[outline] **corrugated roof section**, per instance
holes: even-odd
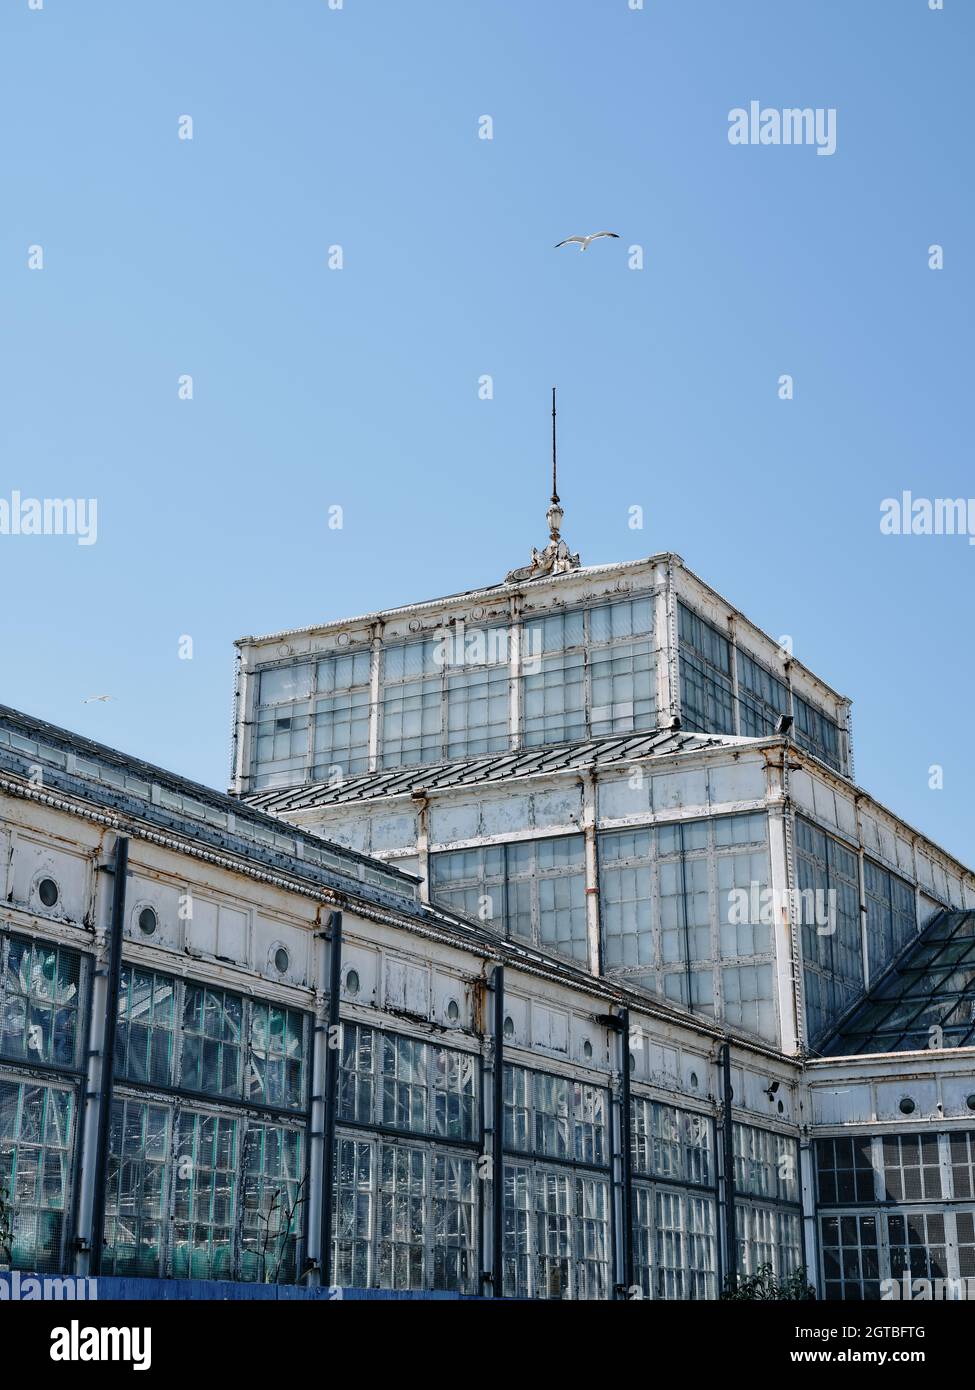
[[[7,769],[22,778],[32,778],[35,764],[43,768],[43,785],[184,833],[197,840],[344,891],[352,891],[402,907],[402,899],[415,900],[417,879],[389,865],[277,820],[259,808],[8,707],[0,706],[0,770]]]
[[[288,789],[257,792],[245,798],[248,803],[275,814],[329,804],[344,803],[457,786],[479,784],[591,766],[624,764],[648,757],[661,757],[719,747],[737,747],[758,744],[768,740],[724,735],[714,735],[658,729],[644,734],[581,741],[430,765],[403,767],[365,774],[334,784],[321,782]]]

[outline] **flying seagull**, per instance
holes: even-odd
[[[86,698],[82,703],[101,702],[107,702],[112,700],[116,697],[106,694],[98,695]]]
[[[578,244],[583,253],[593,241],[599,238],[607,237],[619,239],[619,234],[607,231],[601,231],[596,233],[585,236],[572,236],[556,244],[556,249],[567,244]]]

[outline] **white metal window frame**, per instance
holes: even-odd
[[[904,878],[868,856],[864,854],[863,861],[867,946],[870,981],[877,979],[889,962],[917,933],[916,896],[914,886]]]
[[[718,1294],[718,1260],[717,1207],[713,1192],[634,1178],[633,1197],[634,1276],[640,1297],[655,1300],[717,1299]]]
[[[754,1277],[762,1266],[770,1263],[776,1280],[787,1280],[803,1263],[802,1232],[802,1207],[768,1203],[735,1194],[735,1210],[737,1263],[739,1274]]]
[[[650,1181],[656,1180],[713,1190],[716,1178],[716,1162],[713,1119],[708,1115],[682,1108],[656,1098],[633,1094],[631,1098],[631,1147],[634,1177]]]
[[[254,789],[297,784],[325,774],[326,758],[352,772],[383,767],[405,766],[514,748],[524,741],[526,680],[531,680],[537,654],[534,630],[556,619],[580,615],[582,639],[546,654],[580,655],[583,690],[580,726],[545,731],[545,744],[593,734],[637,732],[656,723],[655,588],[628,596],[527,614],[510,622],[491,621],[482,629],[487,636],[483,653],[467,644],[461,628],[446,624],[433,635],[393,641],[376,649],[321,654],[312,659],[262,666],[254,673],[253,740],[249,772]],[[346,746],[315,732],[328,716],[326,701],[369,693],[368,735],[353,744],[356,756],[350,760]],[[423,698],[427,697],[426,731],[404,737],[408,747],[391,748],[387,729],[398,692],[420,702],[419,711],[423,723]],[[646,604],[646,632],[603,635],[603,614],[613,628],[615,611]],[[322,663],[358,662],[358,678],[340,690],[320,683]],[[287,736],[287,748],[278,756],[258,760],[258,742]],[[480,705],[486,697],[493,704],[485,719],[456,721],[462,705]],[[458,641],[460,660],[434,661],[436,645]],[[503,672],[507,687],[506,708],[502,719],[499,681],[490,678],[492,672]],[[296,678],[274,698],[274,677],[292,672]],[[392,653],[411,659],[414,670],[393,670]],[[643,678],[647,687],[636,706],[630,684]],[[504,660],[497,661],[498,647],[491,635],[506,634]],[[464,674],[472,675],[472,690],[464,690]],[[354,709],[345,722],[362,720]],[[261,688],[267,675],[270,697]],[[615,669],[628,660],[631,670]],[[481,688],[487,672],[490,690]],[[594,684],[601,703],[594,703]]]
[[[256,1109],[269,1109],[301,1114],[306,1110],[310,1073],[310,1016],[305,1010],[195,979],[177,977],[143,964],[126,960],[122,964],[122,980],[131,986],[120,997],[120,1016],[124,1036],[116,1051],[116,1079],[144,1086],[160,1085],[221,1101],[233,1100]],[[152,976],[154,1000],[156,982],[166,982],[173,990],[172,1029],[160,1027],[160,1032],[171,1033],[170,1067],[168,1077],[131,1075],[125,1064],[130,1058],[131,1027],[139,1021],[132,1013],[135,976]],[[202,1013],[207,1015],[207,995],[232,1000],[239,1009],[239,1033],[234,1039],[232,1024],[227,1037],[219,1038],[187,1025],[185,1013],[187,998],[191,991],[203,994]],[[223,1077],[225,1047],[235,1059],[233,1090],[191,1085],[191,1053],[197,1052],[197,1075],[202,1080],[208,1045],[211,1059],[216,1051]],[[297,1021],[301,1050],[297,1056],[274,1043],[269,1024],[273,1011],[284,1015],[285,1038],[294,1037],[293,1024]],[[299,1067],[298,1093],[293,1101],[267,1098],[273,1075],[285,1096],[292,1090],[287,1076],[295,1061]],[[263,1086],[265,1094],[258,1094],[257,1086]]]
[[[802,952],[804,993],[810,1043],[817,1040],[832,1021],[842,1013],[864,989],[864,969],[860,904],[859,868],[856,850],[807,817],[796,815],[795,820],[795,860],[796,886],[800,893],[811,891],[824,894],[823,903],[836,903],[833,931],[821,932],[816,920],[803,920],[800,933]]]
[[[11,1261],[14,1268],[58,1272],[67,1258],[72,1227],[72,1207],[75,1188],[79,1127],[80,1083],[68,1076],[26,1075],[15,1066],[0,1061],[0,1086],[5,1090],[5,1103],[0,1113],[0,1187],[7,1187],[11,1230]],[[23,1121],[26,1106],[33,1092],[40,1093],[42,1109],[40,1130],[25,1128]],[[60,1223],[56,1250],[39,1243],[42,1227]],[[51,1102],[55,1095],[67,1101],[70,1111],[62,1144],[56,1131],[63,1121],[58,1106]],[[55,1166],[61,1174],[59,1200],[50,1200],[50,1175]],[[26,1240],[31,1230],[34,1238]]]
[[[605,1086],[550,1072],[513,1063],[504,1063],[504,1144],[506,1152],[536,1156],[541,1161],[575,1163],[605,1170],[610,1165],[611,1122],[610,1094]],[[555,1099],[555,1106],[544,1104],[546,1088]]]
[[[844,775],[848,772],[842,725],[824,710],[794,688],[790,677],[779,677],[750,652],[739,646],[731,631],[723,632],[682,599],[678,599],[678,658],[680,674],[680,711],[685,727],[700,731],[757,736],[774,732],[775,719],[784,713],[795,717],[794,736],[798,745]],[[690,675],[705,699],[693,708],[687,697]],[[714,639],[727,646],[727,669],[715,657]],[[717,728],[718,720],[710,717],[716,704],[720,706],[727,728]],[[701,627],[704,641],[696,640],[695,624]],[[759,673],[753,680],[748,663]],[[703,723],[696,720],[703,708]],[[769,727],[756,728],[757,722]]]
[[[340,1128],[336,1136],[337,1156],[333,1206],[333,1280],[355,1286],[416,1291],[446,1289],[468,1294],[477,1293],[481,1187],[476,1153],[432,1144]],[[353,1158],[355,1176],[351,1191],[345,1179],[350,1154]],[[444,1277],[451,1264],[455,1272]],[[450,1191],[455,1176],[459,1185]]]
[[[814,1137],[814,1153],[817,1169],[817,1202],[820,1212],[841,1208],[862,1210],[881,1203],[915,1206],[934,1205],[975,1199],[975,1130],[962,1128],[932,1131],[933,1126],[926,1126],[922,1133],[894,1129],[882,1134],[831,1133]],[[816,1146],[820,1141],[852,1139],[868,1140],[870,1148],[870,1163],[873,1173],[873,1192],[859,1202],[847,1201],[828,1204],[822,1201],[818,1178],[819,1150]],[[938,1176],[938,1190],[929,1197],[918,1194],[905,1196],[904,1171],[924,1166],[929,1171],[936,1169]],[[968,1175],[963,1192],[955,1192],[951,1147],[951,1139],[967,1136],[972,1163],[954,1165],[966,1168]],[[917,1144],[936,1140],[936,1160],[925,1164],[911,1162]],[[890,1146],[894,1140],[898,1141],[898,1162],[889,1166],[886,1161],[884,1145]],[[887,1167],[899,1175],[899,1187],[893,1191],[888,1189]]]
[[[516,939],[529,940],[536,946],[573,960],[588,962],[589,950],[586,910],[585,840],[583,834],[550,836],[480,845],[458,850],[437,851],[430,854],[431,900],[489,923]],[[549,928],[569,921],[569,939],[552,938]],[[528,920],[531,934],[513,930],[513,924]],[[452,870],[449,878],[437,878],[446,869]],[[469,871],[458,874],[452,872],[458,865]]]
[[[948,1204],[943,1202],[919,1205],[837,1207],[819,1210],[817,1227],[822,1263],[822,1278],[824,1297],[831,1298],[830,1286],[839,1284],[841,1297],[851,1290],[858,1299],[863,1299],[865,1284],[877,1284],[880,1298],[885,1283],[897,1284],[900,1298],[907,1297],[907,1287],[917,1278],[957,1281],[975,1277],[963,1269],[961,1250],[968,1251],[965,1266],[975,1271],[975,1205],[970,1203]],[[945,1262],[943,1273],[930,1266],[930,1245],[918,1244],[915,1248],[928,1250],[925,1273],[895,1271],[891,1251],[904,1248],[899,1241],[891,1239],[891,1220],[927,1219],[933,1216],[944,1221],[944,1238],[943,1246]],[[878,1276],[867,1279],[863,1272],[863,1251],[875,1248],[862,1242],[863,1222],[875,1222]],[[827,1225],[835,1221],[842,1241],[844,1221],[848,1232],[855,1221],[857,1240],[836,1246],[826,1241]],[[843,1252],[857,1250],[860,1267],[857,1277],[847,1277],[844,1272]],[[826,1265],[826,1253],[839,1250],[841,1277],[831,1277]]]
[[[801,1199],[798,1141],[795,1137],[733,1120],[733,1137],[735,1194],[759,1201],[799,1205]]]
[[[347,1020],[342,1025],[339,1071],[339,1121],[398,1130],[403,1134],[477,1144],[480,1136],[480,1089],[478,1053],[450,1047],[436,1040],[416,1038]],[[408,1113],[410,1122],[404,1124],[398,1117]]]
[[[305,1229],[307,1154],[306,1125],[302,1120],[221,1107],[185,1098],[147,1094],[124,1085],[115,1087],[108,1171],[106,1177],[105,1231],[116,1229],[126,1218],[117,1208],[124,1187],[123,1168],[127,1164],[159,1172],[149,1186],[158,1189],[158,1212],[141,1204],[133,1213],[138,1232],[158,1224],[159,1229],[154,1261],[139,1260],[137,1250],[131,1263],[118,1265],[117,1238],[104,1246],[103,1267],[104,1273],[135,1274],[158,1278],[180,1276],[267,1282],[269,1273],[282,1272],[284,1282],[291,1282],[300,1271]],[[197,1221],[191,1206],[180,1215],[182,1184],[195,1181],[195,1167],[182,1150],[184,1116],[194,1131],[200,1119],[235,1125],[235,1169],[233,1174],[232,1221],[228,1224],[211,1219],[218,1193],[211,1183],[209,1216]],[[251,1172],[246,1161],[254,1143],[264,1143],[266,1130],[280,1131],[297,1150],[296,1170],[281,1177],[259,1170],[256,1196],[247,1186]],[[190,1246],[188,1271],[183,1268],[178,1251],[177,1230],[181,1227],[219,1227],[228,1231],[227,1255],[204,1271],[194,1259],[195,1244]],[[165,1117],[166,1132],[157,1156],[151,1153],[146,1127],[150,1111]],[[125,1124],[130,1115],[143,1110],[142,1141],[126,1153]],[[121,1113],[123,1149],[114,1149],[117,1112]],[[291,1246],[293,1257],[285,1261],[282,1246]],[[282,1245],[274,1244],[284,1222]],[[259,1233],[262,1218],[265,1222],[263,1240]],[[146,1172],[137,1185],[145,1185]]]
[[[255,790],[312,779],[314,766],[325,761],[316,755],[319,723],[327,718],[327,705],[348,698],[351,713],[353,695],[366,693],[367,726],[364,744],[354,745],[350,737],[349,746],[343,750],[345,775],[368,770],[368,726],[370,719],[371,653],[359,649],[348,653],[337,652],[263,668],[256,672],[253,743],[250,772]],[[280,699],[265,699],[265,678],[289,673],[300,678],[294,693],[284,693]],[[334,682],[322,681],[323,668],[348,665],[354,680],[336,689]],[[286,735],[289,747],[287,757],[274,756],[261,758],[262,745],[269,739],[273,742]],[[336,764],[334,740],[328,739],[328,744],[329,766]],[[354,759],[348,754],[355,745],[361,748]],[[286,723],[289,727],[278,729],[276,725]]]
[[[746,931],[730,922],[733,889],[748,893],[748,918],[754,906],[769,908],[761,893],[769,888],[771,871],[768,820],[764,810],[678,822],[600,831],[597,836],[602,948],[605,974],[628,979],[687,1006],[690,986],[692,1007],[710,1016],[730,1014],[729,1023],[774,1040],[778,1024],[773,989],[775,955],[772,923],[750,922]],[[613,903],[632,904],[636,931],[620,933],[620,941],[636,938],[637,963],[609,961],[611,937],[607,931],[607,906]],[[756,975],[753,1001],[745,988],[748,971],[765,971],[769,989],[760,991]],[[632,851],[613,857],[611,847],[632,840]],[[724,840],[735,835],[738,825],[748,825],[750,838]],[[737,998],[732,998],[730,972],[736,972]],[[748,1004],[754,1004],[754,1018],[749,1018]],[[630,876],[630,894],[623,896]]]
[[[542,1162],[505,1157],[503,1187],[504,1219],[503,1271],[505,1295],[536,1299],[603,1300],[610,1298],[612,1279],[612,1237],[610,1176]]]
[[[91,956],[60,942],[16,930],[4,923],[0,932],[0,1044],[4,1044],[11,1035],[5,1026],[13,1014],[12,1004],[24,1000],[23,1051],[0,1045],[0,1060],[15,1066],[27,1066],[37,1063],[63,1071],[74,1072],[81,1066],[86,1034],[87,999],[91,970]],[[52,955],[56,981],[61,979],[61,961],[70,966],[63,997],[57,997],[60,988],[53,990],[41,978],[43,966],[39,961],[40,952]],[[71,1058],[57,1057],[56,1052],[59,1011],[71,1019],[72,1053]],[[50,1015],[49,1046],[43,1046],[45,1032],[31,1018],[39,1011]],[[22,955],[15,988],[14,973],[9,960],[15,947],[26,949],[26,957]],[[29,978],[24,992],[22,971],[25,958],[28,962]]]

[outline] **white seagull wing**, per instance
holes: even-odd
[[[571,236],[558,243],[557,243],[554,249],[556,249],[567,244],[582,244],[588,239],[581,236]]]
[[[609,237],[619,239],[619,234],[608,231],[600,231],[589,236],[587,240],[591,241],[603,237]]]

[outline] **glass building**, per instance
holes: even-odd
[[[671,556],[583,569],[553,526],[551,546],[499,584],[450,598],[239,643],[232,794],[226,796],[11,710],[0,709],[0,1196],[11,1231],[0,1269],[142,1281],[221,1280],[248,1290],[280,1282],[326,1296],[337,1288],[462,1298],[714,1300],[729,1281],[769,1271],[779,1282],[802,1277],[828,1299],[892,1298],[918,1278],[956,1289],[975,1274],[975,876],[853,781],[849,703]]]
[[[239,795],[277,816],[419,875],[421,897],[518,943],[655,998],[730,1035],[753,1038],[812,1071],[850,1054],[924,1050],[926,1067],[973,1043],[967,959],[975,892],[972,874],[854,784],[849,702],[670,555],[585,570],[555,533],[549,550],[498,586],[335,624],[239,642],[234,784]],[[836,1137],[809,1142],[734,1120],[735,1254],[730,1256],[710,1120],[671,1099],[641,1099],[632,1116],[634,1278],[647,1297],[714,1297],[721,1260],[745,1274],[769,1264],[783,1280],[800,1268],[818,1272],[821,1294],[864,1297],[903,1267],[890,1253],[890,1230],[909,1244],[920,1228],[906,1210],[879,1241],[875,1280],[835,1284],[834,1262],[851,1269],[849,1217],[817,1216],[837,1206],[839,1189],[820,1177],[828,1154],[847,1153]],[[599,1250],[599,1163],[583,1188],[548,1177],[530,1117],[532,1085],[511,1077],[506,1106],[519,1094],[518,1151],[526,1156],[506,1185],[506,1282],[520,1290],[583,1289],[591,1277],[533,1252],[537,1221],[559,1231],[559,1260],[575,1245],[577,1213],[588,1212],[593,1249]],[[354,652],[368,700],[356,762],[315,763],[312,735],[286,768],[253,741],[276,673],[307,671],[323,660],[350,662]],[[870,1201],[891,1202],[877,1107],[868,1139],[843,1139],[870,1157]],[[706,1150],[691,1163],[683,1138],[689,1125]],[[946,1174],[925,1202],[954,1200]],[[563,1106],[563,1145],[571,1152],[571,1104]],[[963,1126],[971,1115],[967,1094],[953,1103]]]

